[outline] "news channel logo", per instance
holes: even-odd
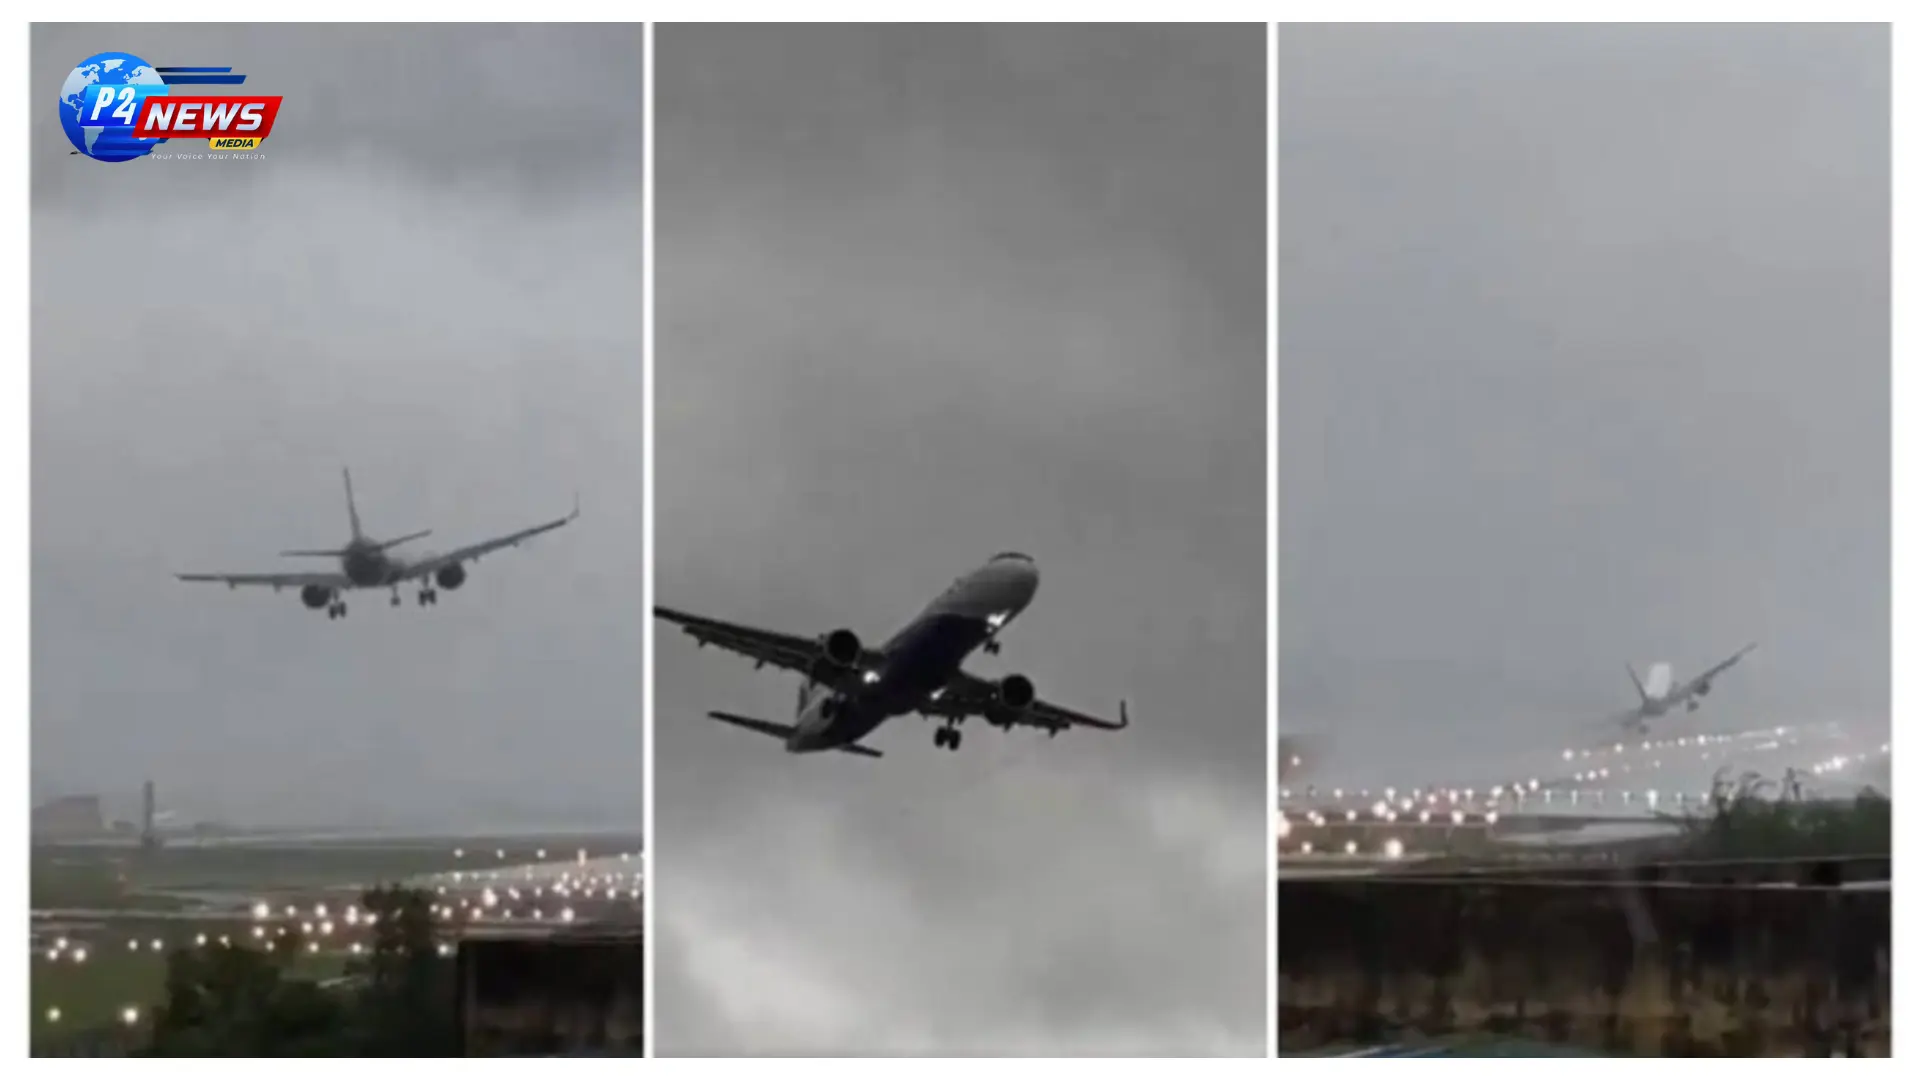
[[[158,125],[148,103],[185,87],[242,85],[247,77],[228,67],[155,67],[140,57],[126,52],[101,52],[82,61],[71,70],[61,89],[59,106],[63,129],[76,153],[101,162],[123,162],[146,156],[170,137],[207,134],[212,149],[253,149],[267,133],[257,127],[251,134],[214,128],[209,124],[171,126],[176,110],[162,107]],[[247,99],[201,97],[188,90],[189,97],[179,103],[179,111],[186,112],[196,103],[227,102],[237,111]],[[136,135],[136,131],[168,130],[169,135]],[[279,98],[271,98],[272,108],[277,110]]]

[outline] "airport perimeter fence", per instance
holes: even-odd
[[[1852,886],[1891,881],[1892,857],[1886,854],[1778,859],[1736,859],[1644,861],[1628,857],[1586,857],[1577,852],[1557,852],[1557,857],[1475,863],[1438,860],[1395,866],[1389,871],[1397,881],[1431,878],[1514,881],[1548,881],[1568,883],[1621,882],[1715,885],[1788,885],[1822,887]]]
[[[1570,882],[1469,877],[1442,879],[1381,877],[1283,881],[1278,894],[1277,956],[1280,1047],[1283,1052],[1472,1036],[1518,1037],[1624,1055],[1695,1056],[1887,1056],[1891,1049],[1891,890],[1621,880]]]

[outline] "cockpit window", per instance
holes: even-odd
[[[1034,561],[1030,556],[1022,553],[1009,551],[1011,552],[1003,552],[995,556],[993,561],[1009,560],[1013,560],[1030,563]]]

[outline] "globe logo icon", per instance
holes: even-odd
[[[68,75],[61,90],[60,113],[63,129],[76,151],[101,162],[121,162],[144,156],[163,140],[133,137],[133,125],[145,100],[151,95],[168,93],[167,85],[153,67],[139,57],[123,52],[102,52],[81,62]]]

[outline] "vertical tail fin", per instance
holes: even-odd
[[[1647,704],[1651,700],[1645,687],[1630,663],[1626,667],[1628,673],[1642,704]]]
[[[349,469],[343,467],[343,478],[345,487],[347,506],[352,532],[352,538],[357,541],[363,538],[363,532],[355,503],[352,483]]]

